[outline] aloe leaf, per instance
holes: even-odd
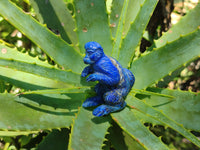
[[[54,61],[65,68],[70,68],[75,72],[81,72],[82,68],[83,68],[82,57],[79,53],[78,51],[77,51],[66,42],[59,37],[54,34],[50,31],[44,26],[40,24],[28,14],[26,14],[15,5],[11,2],[6,0],[2,0],[1,2],[0,0],[0,14],[5,18],[12,24],[22,32],[29,38],[37,45],[43,49],[48,55],[52,57]]]
[[[123,136],[126,144],[128,148],[127,150],[144,150],[144,147],[139,144],[138,141],[135,140],[129,135],[125,132],[123,132]]]
[[[174,78],[175,80],[175,77],[179,76],[181,72],[182,72],[185,67],[187,67],[187,65],[184,65],[180,67],[174,71],[169,75],[168,75],[161,80],[157,83],[157,86],[161,88],[167,87],[170,81],[171,82]],[[189,61],[188,65],[190,63]]]
[[[92,112],[87,110],[83,108],[80,108],[80,110],[78,114],[77,113],[77,117],[72,126],[72,133],[71,133],[69,145],[68,149],[71,150],[75,149],[82,150],[86,150],[84,149],[91,150],[97,150],[101,149],[108,127],[109,129],[110,123],[109,125],[110,118],[109,116],[105,117],[94,117],[92,114]]]
[[[12,84],[18,87],[28,90],[36,90],[50,88],[66,88],[73,87],[72,85],[59,81],[53,80],[55,79],[50,79],[36,75],[15,70],[16,69],[11,69],[4,67],[0,67],[0,79],[7,82]]]
[[[79,39],[79,45],[81,52],[84,52],[84,47],[85,43],[91,41],[95,41],[101,44],[104,49],[104,51],[107,55],[111,55],[112,47],[112,43],[110,31],[108,23],[108,15],[106,12],[106,2],[103,0],[104,1],[84,0],[74,0],[75,11],[75,15],[77,26],[77,31]]]
[[[0,131],[0,136],[6,137],[7,136],[13,136],[11,137],[15,136],[24,135],[35,134],[39,132],[37,131]]]
[[[131,25],[131,22],[133,22],[139,14],[140,12],[141,6],[144,5],[145,0],[139,0],[141,1],[135,0],[129,0],[128,9],[127,8],[126,18],[124,26],[124,31],[123,29],[124,34],[123,35],[125,36],[129,30]]]
[[[114,0],[113,2],[112,0],[111,12],[110,16],[110,20],[108,21],[110,21],[110,25],[113,38],[114,37],[115,37],[117,30],[118,25],[121,15],[122,8],[124,3],[124,0]]]
[[[142,146],[135,140],[129,135],[125,132],[115,123],[114,123],[112,127],[109,128],[108,140],[110,140],[115,150],[143,150],[146,149]]]
[[[122,43],[119,55],[119,59],[121,64],[125,67],[129,66],[132,59],[134,55],[136,47],[139,45],[139,41],[140,41],[151,16],[152,13],[158,1],[156,0],[145,0],[138,13],[136,18],[134,20],[130,27],[130,28],[125,38],[122,42]]]
[[[52,130],[52,132],[48,134],[45,138],[36,148],[36,150],[42,150],[46,149],[51,150],[62,150],[66,149],[67,150],[68,144],[69,132],[71,131],[68,129],[64,128],[60,130]]]
[[[128,105],[134,109],[135,109],[143,113],[148,116],[161,122],[166,126],[168,126],[175,130],[184,136],[189,140],[196,145],[200,147],[200,140],[187,130],[182,126],[184,125],[179,124],[165,115],[165,114],[158,110],[154,108],[142,101],[136,98],[132,95],[132,97],[130,93],[126,100]]]
[[[169,42],[173,41],[177,39],[181,36],[188,34],[191,32],[192,32],[197,29],[198,26],[200,26],[200,18],[199,20],[200,14],[200,3],[198,3],[195,8],[188,12],[186,16],[182,17],[182,19],[176,24],[171,27],[167,32],[162,35],[162,37],[155,41],[155,45],[153,45],[150,49],[154,46],[156,47],[160,47],[164,46],[167,42]]]
[[[200,30],[196,30],[196,31],[192,33],[178,39],[160,48],[156,49],[150,53],[145,55],[134,61],[133,62],[130,70],[133,72],[136,78],[136,82],[135,83],[134,88],[138,89],[142,89],[145,88],[159,80],[178,68],[182,65],[190,61],[200,55],[199,47],[200,47],[199,42],[200,44]]]
[[[151,97],[145,97],[143,100],[148,104],[158,109],[163,111],[163,113],[177,122],[181,124],[183,124],[184,127],[191,130],[200,131],[199,125],[200,123],[200,98],[200,93],[194,93],[186,91],[173,90],[165,89],[152,88],[148,88],[148,90],[159,93],[163,94],[167,94],[171,95],[175,97],[175,101],[168,103],[167,104],[168,100],[167,98],[157,97],[152,95]]]
[[[143,113],[137,110],[133,109],[132,110],[132,111],[143,124],[146,123],[150,123],[154,126],[155,125],[161,125],[165,126],[165,124],[155,119],[150,117]]]
[[[134,88],[129,92],[139,94],[149,95],[152,95],[161,97],[174,98],[173,96],[159,93],[149,91],[145,90],[135,89]]]
[[[70,12],[67,8],[65,4],[62,0],[51,0],[47,1],[35,0],[30,0],[31,4],[31,5],[34,9],[38,18],[42,24],[47,24],[48,28],[54,29],[54,30],[58,31],[61,36],[65,41],[69,43],[73,43],[74,48],[78,48],[74,46],[76,46],[78,42],[78,40],[76,32],[74,32],[75,27],[75,23]]]
[[[23,72],[18,71],[16,70],[17,68],[9,69],[8,64],[3,67],[5,68],[1,67],[0,78],[6,81],[18,86],[22,88],[34,90],[35,89],[45,89],[41,87],[54,88],[58,88],[71,87],[72,85],[67,84],[62,81],[56,81],[56,78],[51,79],[47,79],[50,77],[42,77],[44,74],[44,70],[39,73],[43,75],[41,76],[35,75]],[[3,58],[13,60],[21,61],[25,63],[37,64],[48,69],[54,67],[46,62],[40,61],[37,57],[35,58],[31,57],[27,54],[22,53],[13,48],[8,47],[4,44],[0,44],[0,50],[1,50],[0,54],[0,58]],[[25,67],[24,69],[24,65],[21,67],[24,72]],[[33,70],[34,74],[36,73],[35,70]],[[79,78],[77,74],[74,76],[77,76]],[[32,86],[35,85],[35,88]]]
[[[15,96],[11,94],[0,94],[0,129],[5,130],[30,131],[28,130],[38,131],[42,129],[48,129],[57,128],[68,127],[72,124],[72,120],[75,116],[75,113],[77,113],[77,109],[81,104],[85,94],[69,94],[62,95],[57,94],[45,95],[29,95]]]
[[[144,3],[144,0],[136,1],[138,0],[129,0],[126,16],[123,30],[123,35],[124,37],[127,33],[130,27],[131,23],[135,19],[137,15],[140,10],[140,6]],[[113,38],[114,37],[115,37],[117,31],[117,27],[121,16],[121,13],[123,5],[124,0],[116,0],[112,2],[112,6],[110,18],[110,24]]]
[[[0,66],[3,66],[7,68],[11,68],[16,70],[25,72],[41,76],[51,79],[64,82],[70,84],[81,86],[80,82],[81,80],[81,78],[79,74],[71,72],[72,71],[66,71],[54,68],[44,67],[46,66],[41,66],[36,64],[24,63],[24,62],[7,59],[1,58],[0,56]],[[83,83],[87,84],[86,82]]]
[[[122,131],[123,131],[118,125],[114,124],[113,123],[113,127],[112,125],[108,130],[109,134],[106,136],[107,138],[111,143],[116,150],[123,150],[121,149],[126,150],[128,149],[128,147],[125,142]]]
[[[119,23],[118,23],[116,35],[114,41],[114,45],[112,51],[112,57],[115,57],[113,58],[118,59],[119,51],[121,44],[122,38],[121,38],[123,34],[123,30],[125,22],[126,14],[129,1],[130,0],[124,0],[124,2],[121,15],[120,16]]]
[[[110,144],[107,140],[106,143],[105,141],[102,147],[101,150],[110,150]]]
[[[11,59],[25,62],[30,63],[34,63],[39,64],[43,66],[50,67],[51,67],[53,66],[47,63],[49,62],[44,62],[40,60],[36,57],[36,58],[29,56],[28,53],[23,53],[19,52],[16,48],[11,48],[5,45],[5,43],[0,43],[0,58]]]
[[[161,140],[148,130],[140,121],[132,111],[127,108],[124,109],[124,110],[119,113],[114,113],[111,115],[113,119],[114,120],[115,120],[118,125],[128,134],[133,138],[142,146],[146,149],[160,149],[165,150],[163,149],[168,149],[166,145],[165,144],[161,142]]]
[[[90,87],[76,87],[74,88],[70,88],[56,89],[40,90],[33,91],[29,91],[21,93],[21,94],[25,95],[23,94],[55,94],[70,93],[83,93],[87,90],[90,90]]]
[[[0,80],[0,93],[3,93],[5,90],[6,89],[5,84],[3,80]]]

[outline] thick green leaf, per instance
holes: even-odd
[[[36,90],[50,88],[66,88],[73,87],[73,86],[68,84],[61,81],[57,81],[53,79],[50,79],[36,75],[15,70],[16,69],[11,69],[4,67],[0,67],[0,79],[12,84],[18,87],[28,90]]]
[[[125,23],[123,32],[125,33],[122,35],[126,35],[130,28],[132,22],[136,19],[137,15],[139,15],[140,10],[142,5],[144,5],[145,0],[129,0],[128,8],[127,10]]]
[[[6,88],[5,83],[3,80],[0,80],[0,93],[3,93],[4,92]]]
[[[77,87],[73,88],[70,88],[56,89],[39,90],[33,91],[29,91],[21,93],[22,94],[56,94],[71,93],[85,93],[86,90],[90,90],[90,87]]]
[[[113,146],[116,150],[144,150],[145,148],[138,143],[138,142],[125,132],[117,125],[116,124],[115,122],[111,128],[109,128],[108,140],[111,141],[111,142]]]
[[[49,150],[67,150],[68,144],[69,132],[71,131],[68,129],[64,128],[59,131],[60,130],[54,130],[50,133],[48,135],[37,147],[36,150],[46,150],[44,149]]]
[[[124,0],[124,2],[121,15],[120,16],[119,22],[118,23],[116,35],[114,41],[114,45],[112,51],[112,57],[115,57],[113,58],[118,59],[119,54],[119,50],[121,46],[123,31],[124,26],[125,22],[126,14],[129,1],[130,0]]]
[[[139,13],[141,7],[140,7],[144,2],[144,0],[129,0],[126,16],[123,30],[123,35],[124,37],[127,33],[130,27],[131,23],[132,22],[133,22],[138,14],[138,11]],[[117,27],[121,16],[121,13],[123,5],[124,0],[115,0],[112,2],[112,6],[110,18],[110,24],[113,38],[114,37],[115,37],[117,31]]]
[[[47,67],[38,65],[36,64],[24,63],[24,62],[7,59],[1,58],[0,56],[0,66],[2,66],[7,68],[11,68],[16,70],[25,72],[41,76],[51,79],[64,82],[70,84],[80,86],[82,85],[80,83],[82,78],[81,78],[79,74],[71,72],[72,71],[65,71],[60,69],[52,68]],[[87,84],[87,83],[83,81],[82,80],[83,84]]]
[[[138,99],[133,96],[134,95],[129,94],[126,100],[128,105],[135,110],[137,110],[152,118],[161,122],[166,126],[168,126],[175,130],[184,136],[189,140],[196,145],[200,147],[200,140],[187,130],[182,126],[184,125],[179,124],[170,118],[165,115],[165,114],[158,110],[152,107],[141,100]]]
[[[188,34],[191,32],[192,32],[197,29],[198,26],[200,26],[200,18],[199,20],[200,14],[200,3],[198,3],[196,7],[192,10],[185,16],[176,24],[169,29],[168,32],[164,33],[162,37],[155,41],[155,45],[153,45],[150,49],[155,46],[156,48],[164,46],[167,42],[171,42],[177,39],[181,36]]]
[[[149,91],[145,90],[134,89],[134,88],[129,92],[137,94],[149,95],[152,95],[161,97],[174,98],[173,96],[159,93]]]
[[[34,9],[40,22],[44,24],[47,24],[47,27],[60,33],[61,37],[66,41],[69,43],[73,43],[74,48],[78,42],[78,40],[76,32],[74,32],[75,27],[75,23],[70,13],[65,4],[62,0],[51,0],[47,1],[41,0],[30,0],[31,4],[31,5]]]
[[[54,61],[65,68],[70,68],[75,72],[81,72],[82,68],[83,68],[82,57],[79,53],[79,52],[74,49],[70,46],[69,47],[68,43],[63,40],[58,36],[57,36],[50,31],[44,26],[40,24],[28,14],[26,14],[11,2],[6,0],[1,0],[0,3],[0,14],[5,18],[28,37],[36,44],[44,50],[48,55],[52,57]]]
[[[35,134],[39,132],[37,131],[0,131],[0,136],[4,136],[2,137],[9,136],[13,136],[11,137],[15,136],[24,135]]]
[[[153,95],[149,97],[145,97],[144,100],[146,103],[163,111],[163,113],[177,122],[181,124],[186,128],[192,130],[200,131],[199,124],[200,126],[200,93],[193,93],[185,91],[173,90],[166,89],[148,88],[148,90],[159,93],[164,94],[168,94],[174,96],[175,98],[173,102],[167,103],[170,101],[166,98],[153,96]]]
[[[134,112],[134,113],[137,117],[143,124],[146,123],[152,123],[152,125],[161,125],[165,126],[166,125],[161,122],[153,118],[152,118],[145,114],[137,110],[134,110],[133,108],[132,112]]]
[[[70,137],[69,150],[77,150],[75,149],[82,150],[97,150],[101,149],[107,130],[110,125],[109,123],[110,119],[110,117],[109,116],[105,117],[95,117],[92,115],[92,111],[89,111],[83,108],[81,108],[73,125],[72,126],[72,132]]]
[[[84,47],[85,43],[91,41],[95,41],[101,44],[104,49],[104,51],[107,55],[111,55],[112,48],[112,44],[110,31],[108,23],[108,15],[106,12],[106,5],[104,0],[96,0],[74,0],[75,10],[75,16],[77,23],[77,29],[79,40],[79,44],[81,52],[85,52]]]
[[[0,50],[1,50],[0,54],[0,58],[4,58],[12,60],[15,60],[23,62],[25,62],[21,64],[22,66],[20,70],[30,72],[28,73],[18,71],[20,66],[13,66],[13,69],[9,69],[8,66],[10,64],[4,64],[4,68],[2,67],[1,66],[0,78],[6,81],[18,86],[22,88],[34,90],[35,89],[45,89],[41,87],[44,87],[57,88],[72,87],[72,85],[67,84],[62,81],[67,79],[63,78],[64,77],[66,73],[65,71],[59,70],[64,73],[58,74],[54,74],[57,72],[52,71],[54,75],[54,76],[47,70],[51,70],[53,66],[48,64],[47,62],[40,61],[37,57],[35,58],[31,57],[27,54],[22,53],[18,51],[3,44],[0,44]],[[41,65],[41,71],[37,70],[37,71],[32,68],[34,70],[30,71],[31,66],[38,66],[35,64]],[[73,74],[73,76],[70,75],[69,77],[77,77],[78,78],[73,81],[77,82],[80,81],[80,75],[76,74]],[[47,72],[51,74],[52,75],[48,76],[44,74],[45,70],[45,67]],[[26,67],[27,65],[28,69],[27,71]],[[39,71],[39,74],[36,73]],[[29,73],[33,73],[34,74],[29,74]],[[26,63],[28,63],[29,67]],[[72,79],[70,79],[71,83]],[[52,79],[49,78],[53,77],[52,78]],[[37,75],[32,75],[35,74]]]
[[[156,0],[145,0],[138,13],[137,16],[131,25],[129,30],[125,38],[122,42],[122,43],[119,56],[120,63],[125,67],[129,66],[132,59],[134,55],[136,47],[139,45],[139,41],[141,40],[143,33],[148,23],[152,13],[158,1]]]
[[[170,43],[160,48],[156,49],[150,53],[143,56],[133,62],[131,67],[131,71],[134,73],[136,80],[134,87],[134,88],[138,89],[142,89],[145,88],[159,80],[178,68],[182,65],[195,58],[200,55],[200,50],[199,52],[200,44],[200,30],[196,30],[196,31],[190,34],[180,38],[177,40]]]
[[[43,129],[47,129],[67,127],[71,125],[73,119],[78,110],[77,109],[85,98],[85,94],[69,94],[71,93],[63,95],[56,94],[46,95],[23,95],[19,97],[11,94],[0,94],[0,129],[6,130],[16,130],[25,131],[30,130],[37,131]]]
[[[123,130],[133,138],[142,146],[146,149],[160,149],[165,150],[163,149],[168,149],[166,145],[162,143],[160,139],[157,137],[141,123],[133,112],[131,112],[131,110],[127,108],[124,109],[124,110],[119,113],[114,113],[112,114],[112,118],[116,121]]]
[[[38,57],[35,57],[35,58],[28,55],[28,53],[23,53],[19,52],[16,48],[11,48],[7,46],[3,43],[0,43],[0,58],[11,59],[25,62],[29,63],[33,63],[48,67],[53,67],[52,65],[48,64],[49,63],[45,61],[45,62],[38,59]]]
[[[110,20],[109,19],[110,23],[110,24],[112,35],[114,38],[116,35],[118,25],[121,15],[122,8],[124,3],[124,0],[114,0],[113,2],[112,0],[112,5],[111,9]]]
[[[171,75],[168,75],[161,80],[157,83],[157,86],[161,88],[167,87],[170,81],[171,82],[174,78],[175,80],[175,77],[179,76],[181,72],[182,72],[185,67],[187,67],[187,65],[184,65],[182,66],[171,73],[169,74]],[[187,63],[190,64],[190,63],[191,62]]]
[[[139,144],[138,141],[137,141],[134,139],[129,135],[125,132],[123,130],[123,136],[126,144],[128,148],[128,150],[144,150],[144,147]],[[119,150],[121,150],[120,148]]]

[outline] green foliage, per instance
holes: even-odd
[[[101,43],[102,47],[104,47],[105,50],[104,50],[106,54],[110,55],[111,54],[112,46],[112,41],[110,35],[110,31],[108,24],[108,15],[106,12],[106,8],[105,1],[82,0],[81,1],[77,0],[76,0],[74,0],[75,16],[77,27],[77,32],[79,39],[79,45],[78,43],[81,52],[83,53],[84,51],[84,46],[86,42],[92,41],[96,40],[94,41]],[[88,17],[88,14],[92,14],[90,15]]]
[[[69,137],[68,136],[70,132],[70,130],[65,128],[64,128],[60,130],[55,130],[55,129],[50,133],[48,135],[42,142],[38,145],[37,150],[43,150],[45,149],[52,150],[59,149],[57,150],[67,149],[68,145],[68,141],[67,143]]]
[[[33,95],[35,94],[18,96],[11,94],[2,93],[4,94],[0,94],[0,99],[1,103],[0,108],[1,115],[0,128],[3,130],[31,131],[29,130],[38,131],[42,129],[48,129],[65,127],[70,126],[74,117],[78,110],[81,105],[81,100],[84,100],[84,93],[70,93],[66,95],[57,94]]]
[[[143,4],[140,5],[140,8],[133,22],[131,22],[130,28],[126,36],[123,41],[121,46],[121,50],[119,56],[119,60],[123,61],[121,63],[124,67],[130,66],[130,65],[134,56],[136,47],[138,46],[144,32],[149,20],[152,13],[158,1],[156,0],[145,0]]]
[[[140,58],[134,61],[133,60],[132,66],[130,70],[135,73],[136,79],[137,79],[134,87],[137,88],[141,89],[146,88],[154,83],[181,66],[181,65],[185,64],[193,59],[198,57],[199,53],[199,46],[200,30],[198,29],[193,32],[170,43],[166,44],[166,45],[156,49],[150,53],[140,57]],[[139,82],[142,80],[144,82]],[[158,63],[158,59],[159,57],[159,61]],[[190,53],[187,52],[190,51]]]
[[[0,0],[0,23],[8,24],[7,21],[14,26],[7,31],[4,26],[0,26],[0,31],[5,31],[0,44],[0,135],[6,143],[5,148],[13,144],[16,148],[57,149],[108,149],[113,148],[117,150],[126,149],[170,149],[171,145],[155,134],[144,123],[150,123],[154,126],[161,125],[166,128],[169,127],[183,136],[198,147],[200,147],[200,140],[194,135],[189,130],[200,131],[199,127],[200,121],[200,94],[191,92],[156,88],[155,84],[159,81],[184,65],[200,56],[200,39],[199,4],[185,16],[167,32],[157,40],[154,43],[145,53],[138,57],[134,57],[146,27],[157,3],[157,0],[122,0],[110,1],[76,0],[72,1],[52,0],[30,0],[30,7],[35,11],[30,14],[26,13],[13,2],[6,0]],[[89,41],[97,41],[102,45],[107,55],[111,55],[117,59],[123,66],[128,68],[134,73],[136,80],[134,87],[126,99],[127,107],[123,110],[105,117],[95,118],[90,110],[83,109],[81,105],[85,98],[94,94],[92,89],[94,84],[88,83],[79,76],[84,66],[82,59],[84,50],[83,45]],[[25,50],[19,51],[12,40],[5,40],[9,32],[13,31],[16,28],[35,44],[27,47],[29,52]],[[40,56],[45,54],[48,57],[43,57],[41,62]],[[111,3],[111,9],[107,6]],[[35,14],[36,18],[30,15]],[[20,88],[18,93],[16,88]],[[31,137],[35,134],[35,138]],[[33,141],[37,139],[37,143]]]
[[[200,93],[185,92],[185,91],[174,90],[153,88],[148,88],[150,91],[158,93],[167,94],[174,96],[175,98],[173,102],[169,101],[167,98],[155,96],[154,94],[150,100],[148,97],[142,98],[146,103],[163,111],[166,115],[172,119],[176,120],[178,123],[183,124],[183,126],[189,129],[196,131],[200,131],[199,125],[195,123],[200,121],[199,114],[200,116],[200,100],[199,102],[200,97]],[[166,103],[168,103],[167,105],[163,105]]]
[[[73,71],[78,72],[82,69],[83,64],[81,62],[82,58],[80,54],[71,46],[68,43],[61,39],[61,37],[54,34],[47,29],[46,26],[39,23],[35,20],[29,15],[25,14],[23,11],[18,8],[13,4],[12,4],[8,1],[2,1],[0,6],[1,14],[4,17],[8,19],[8,21],[20,30],[35,43],[40,47],[50,56],[51,56],[54,61],[65,68],[71,68]],[[78,61],[73,61],[76,60]],[[72,66],[74,67],[69,67]]]
[[[101,149],[105,135],[109,126],[110,117],[109,116],[102,118],[94,118],[94,117],[91,112],[88,111],[83,108],[81,108],[78,113],[76,118],[72,126],[72,131],[69,145],[69,149],[77,149],[84,150],[89,148],[90,149]]]
[[[75,24],[74,20],[71,16],[70,10],[67,9],[66,6],[62,0],[57,1],[51,0],[48,3],[44,1],[38,0],[32,0],[30,1],[34,9],[37,14],[37,17],[41,23],[46,24],[48,28],[52,29],[54,32],[61,35],[62,39],[69,43],[73,43],[74,48],[78,44],[78,40],[76,32],[74,31],[75,29]],[[52,17],[47,17],[50,16]],[[55,32],[54,30],[55,28]]]

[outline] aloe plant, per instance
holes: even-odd
[[[109,149],[109,143],[116,149],[170,149],[167,145],[147,128],[143,123],[150,123],[154,125],[161,125],[167,128],[168,127],[178,132],[198,147],[200,147],[200,140],[189,131],[200,131],[200,94],[187,91],[164,89],[156,87],[156,83],[177,69],[200,56],[200,18],[200,3],[175,25],[154,43],[144,54],[138,55],[138,47],[147,25],[157,3],[157,0],[117,0],[111,1],[77,0],[65,2],[61,0],[30,0],[30,4],[33,8],[36,15],[36,19],[22,10],[12,2],[8,0],[0,0],[0,15],[3,17],[46,53],[57,65],[50,65],[47,60],[43,61],[39,60],[38,57],[32,57],[27,53],[21,53],[16,48],[10,47],[8,43],[1,41],[0,46],[0,69],[1,91],[5,91],[4,81],[24,90],[18,95],[6,92],[0,94],[0,137],[8,136],[13,137],[20,135],[39,134],[41,131],[49,133],[35,149],[41,149]],[[125,67],[131,70],[137,79],[132,90],[126,98],[127,106],[124,110],[105,117],[94,117],[91,111],[81,107],[82,102],[88,97],[94,94],[92,88],[94,84],[85,82],[79,75],[84,67],[83,61],[84,53],[84,44],[89,41],[95,41],[101,44],[106,54],[115,58]],[[53,33],[49,28],[60,31],[58,35]]]

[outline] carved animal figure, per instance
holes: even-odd
[[[101,116],[108,115],[109,113],[121,110],[126,106],[125,98],[131,89],[135,81],[135,78],[133,74],[127,69],[122,67],[117,60],[104,54],[103,49],[99,43],[95,42],[92,41],[85,44],[86,55],[83,60],[85,64],[89,64],[82,72],[81,76],[84,77],[88,76],[85,81],[99,81],[99,82],[95,87],[95,92],[98,94],[94,97],[91,97],[86,99],[82,105],[82,106],[86,108],[89,107],[99,106],[93,110],[93,115],[97,116]]]

